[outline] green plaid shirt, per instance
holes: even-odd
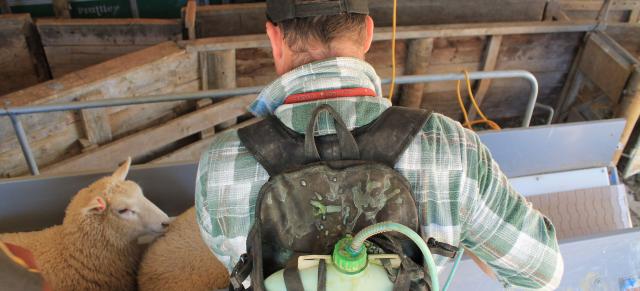
[[[394,167],[410,182],[420,218],[421,234],[424,238],[433,237],[437,240],[453,245],[463,245],[489,265],[504,285],[536,289],[552,289],[558,286],[563,272],[563,263],[559,250],[553,225],[512,188],[504,175],[476,134],[462,127],[459,123],[434,112]],[[198,221],[204,241],[222,262],[229,268],[233,266],[240,254],[244,253],[246,238],[251,226],[258,192],[269,176],[240,142],[236,131],[229,131],[217,135],[210,147],[202,156],[199,165],[195,195]],[[390,104],[388,100],[376,97],[352,97],[278,106],[274,113],[285,125],[298,132],[303,133],[312,112],[319,104],[328,104],[335,108],[350,129],[365,125],[376,119]],[[320,115],[317,131],[320,135],[335,133],[333,124],[328,117]],[[435,255],[436,262],[440,269],[449,259]]]

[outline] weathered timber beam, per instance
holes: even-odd
[[[144,130],[100,147],[95,150],[78,155],[45,168],[42,173],[51,173],[74,172],[100,169],[113,168],[122,160],[129,156],[135,157],[141,155],[165,145],[230,119],[246,113],[246,107],[255,99],[255,95],[247,95],[234,97],[174,119],[164,124]]]
[[[574,10],[599,11],[602,7],[605,1],[599,0],[601,1],[561,1],[560,3],[562,8],[566,11]],[[634,1],[619,0],[615,1],[612,1],[610,10],[629,10],[640,7],[640,1]]]
[[[433,38],[427,39],[417,39],[409,41],[405,69],[405,75],[413,75],[426,74],[429,62],[433,49]],[[416,108],[421,106],[425,83],[415,83],[417,84],[403,85],[401,88],[401,92],[399,102],[401,106]]]
[[[613,158],[614,164],[617,164],[621,157],[626,145],[628,142],[640,116],[640,68],[637,66],[629,80],[625,89],[621,102],[615,111],[615,116],[625,118],[627,122],[620,141],[620,145],[616,151]]]
[[[121,19],[54,19],[40,18],[35,23],[38,29],[44,46],[76,46],[105,45],[113,46],[128,45],[153,45],[165,41],[182,39],[182,25],[178,19],[141,19],[137,18]]]
[[[590,31],[596,28],[597,23],[593,21],[573,21],[569,22],[525,22],[503,23],[465,24],[437,25],[415,26],[397,27],[397,39],[416,39],[446,37],[483,36],[496,35],[529,34],[559,33],[568,32],[583,32]],[[217,37],[197,39],[193,41],[180,41],[179,45],[185,47],[189,52],[198,51],[221,50],[266,47],[270,46],[267,36],[259,33],[255,35],[251,35],[227,37]],[[374,35],[374,41],[382,41],[391,39],[391,28],[376,28]]]
[[[574,57],[568,74],[559,97],[555,105],[555,109],[556,113],[554,117],[553,122],[561,120],[568,115],[568,109],[571,104],[575,99],[575,95],[577,95],[577,90],[574,95],[571,89],[578,88],[581,84],[582,80],[582,76],[578,69],[579,64],[581,60],[584,49],[584,44],[583,42]],[[571,103],[566,101],[571,98]]]
[[[55,16],[58,18],[70,18],[69,5],[68,0],[53,0],[52,5],[53,3],[53,8]]]
[[[150,162],[152,164],[164,163],[192,161],[198,161],[203,151],[212,143],[213,137],[209,137],[197,141],[179,149],[168,154],[155,159]],[[263,119],[260,118],[253,118],[248,120],[247,120],[230,127],[224,130],[225,131],[238,129],[255,123]]]
[[[498,56],[499,54],[502,41],[502,35],[495,35],[490,37],[489,43],[485,52],[483,71],[491,71],[495,70]],[[482,106],[483,101],[489,88],[491,83],[491,79],[482,79],[478,81],[477,88],[475,94],[474,93],[478,106]],[[477,114],[475,107],[472,107],[469,112],[469,116],[470,120],[474,120]]]
[[[614,104],[618,103],[629,77],[632,72],[632,66],[635,60],[632,56],[628,56],[624,48],[612,45],[611,44],[616,42],[609,38],[603,33],[598,32],[591,34],[586,44],[582,59],[579,65],[579,69],[591,80],[602,89],[605,94],[611,99]]]
[[[419,0],[402,0],[397,3],[397,9],[400,16],[397,20],[399,26],[433,24],[462,23],[510,22],[525,21],[539,21],[542,17],[547,0],[476,0],[472,1],[464,0],[431,1]],[[197,21],[199,37],[229,36],[264,33],[266,18],[265,11],[266,7],[265,3],[242,3],[229,5],[214,5],[202,6],[198,8]],[[391,26],[393,6],[393,1],[385,0],[369,0],[369,14],[373,19],[377,27]]]

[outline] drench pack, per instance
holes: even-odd
[[[373,122],[350,132],[334,109],[328,105],[321,105],[313,113],[304,135],[297,133],[285,126],[274,116],[237,131],[243,144],[270,175],[270,179],[261,189],[257,199],[254,223],[247,239],[247,254],[243,255],[231,275],[231,290],[244,290],[242,283],[250,274],[252,290],[260,291],[265,290],[264,280],[276,271],[284,269],[284,281],[287,290],[303,290],[297,263],[300,256],[309,255],[330,255],[336,243],[342,238],[378,222],[396,222],[419,232],[417,209],[408,181],[393,168],[402,153],[420,131],[429,116],[427,111],[392,106]],[[385,266],[387,275],[394,285],[394,290],[429,290],[428,276],[422,264],[422,254],[411,241],[398,234],[390,233],[375,236],[368,241],[370,252],[398,254],[402,260],[398,269]],[[314,137],[314,130],[320,113],[324,113],[335,122],[336,134]],[[318,272],[317,290],[324,290],[327,283],[324,262]],[[451,256],[455,255],[455,248],[448,249],[443,243],[435,253]]]

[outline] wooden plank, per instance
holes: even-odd
[[[614,164],[617,164],[624,151],[625,147],[628,142],[640,116],[640,67],[636,67],[627,84],[621,102],[615,110],[615,117],[624,117],[627,121],[626,125],[620,140],[620,145],[616,151],[613,160]]]
[[[188,39],[191,40],[196,39],[196,29],[195,27],[197,4],[195,0],[189,0],[186,7],[185,14],[185,26],[187,30],[188,34]]]
[[[541,20],[546,1],[538,0],[478,0],[474,1],[460,0],[436,1],[412,0],[398,0],[398,15],[402,16],[397,18],[398,26],[458,23],[537,21]],[[243,4],[200,6],[198,10],[196,24],[198,32],[198,37],[209,37],[242,35],[264,33],[266,20],[265,3],[247,3]],[[386,0],[370,0],[369,5],[370,14],[377,26],[391,26],[391,15],[393,2]]]
[[[87,139],[90,143],[98,145],[112,141],[112,134],[109,121],[109,117],[104,108],[96,108],[94,109],[89,109],[81,110],[81,118]],[[78,98],[81,101],[86,101],[103,99],[102,94],[98,91],[93,91]]]
[[[58,46],[115,45],[153,45],[164,41],[181,39],[181,25],[178,20],[152,19],[39,19],[36,23],[44,46]]]
[[[638,37],[640,34],[640,26],[636,25],[612,25],[607,27],[605,33],[612,38],[633,56],[634,56],[636,60],[640,60],[640,37]]]
[[[487,47],[483,68],[482,71],[491,71],[495,70],[498,57],[502,41],[502,35],[495,35],[497,36],[492,36]],[[478,81],[478,82],[475,94],[475,98],[478,105],[481,106],[492,81],[491,79],[483,79]],[[469,111],[469,116],[470,120],[474,120],[477,116],[477,112],[473,106]]]
[[[561,7],[565,10],[580,10],[599,11],[602,7],[605,2],[606,1],[600,0],[596,1],[561,1]],[[640,7],[640,1],[614,0],[611,4],[611,10],[629,10]]]
[[[53,173],[74,172],[115,167],[119,161],[129,156],[135,157],[172,142],[234,117],[246,113],[246,107],[255,99],[255,95],[244,96],[231,98],[194,112],[187,114],[163,124],[120,139],[95,150],[78,155],[43,169],[42,173]]]
[[[537,34],[571,32],[584,32],[593,30],[598,24],[592,21],[574,21],[566,23],[546,22],[526,22],[504,23],[464,24],[400,27],[397,28],[397,40],[408,39],[479,36],[498,35],[527,34]],[[265,47],[271,46],[266,35],[250,35],[230,37],[220,37],[204,38],[193,41],[183,41],[179,42],[181,46],[186,47],[187,51],[191,52],[196,51],[207,51]],[[391,40],[391,28],[376,28],[374,35],[374,41]]]
[[[206,149],[210,145],[214,138],[215,137],[211,136],[188,145],[166,155],[157,158],[148,163],[155,164],[167,163],[182,162],[188,162],[198,161],[201,155]],[[263,119],[260,118],[253,118],[246,121],[237,124],[229,128],[223,131],[235,130],[255,123]]]
[[[627,81],[632,71],[631,63],[624,58],[616,49],[610,46],[597,34],[592,34],[586,44],[582,59],[579,65],[579,69],[591,80],[603,90],[611,99],[614,104],[618,102]]]
[[[148,45],[126,45],[116,46],[94,45],[86,46],[49,46],[44,48],[51,70],[52,76],[57,78],[69,73],[77,71],[130,53],[141,50],[148,47]]]
[[[409,42],[406,60],[406,69],[403,74],[410,75],[427,74],[427,68],[433,49],[434,43],[434,39],[416,39]],[[422,102],[422,98],[425,85],[424,83],[418,83],[416,84],[405,85],[401,87],[401,94],[399,104],[406,107],[419,108]]]
[[[53,0],[52,2],[53,6],[54,14],[57,18],[70,18],[70,10],[69,12],[70,6],[67,0]]]

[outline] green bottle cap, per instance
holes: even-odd
[[[356,252],[351,251],[350,247],[352,240],[352,236],[347,236],[339,241],[334,247],[332,258],[334,264],[337,270],[344,273],[352,275],[359,273],[365,269],[367,265],[367,254],[366,247],[362,246],[362,248]]]

